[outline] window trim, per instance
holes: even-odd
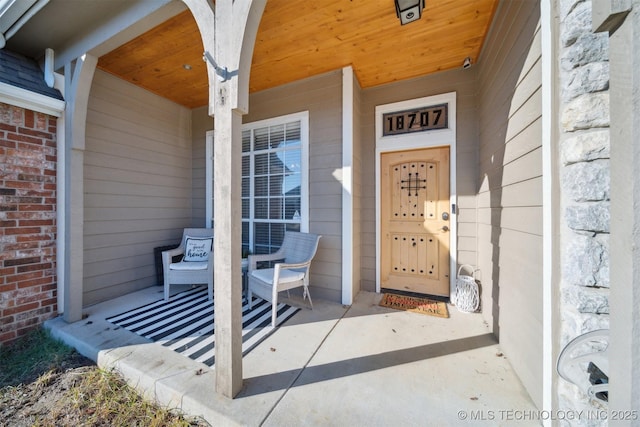
[[[300,121],[301,157],[301,177],[300,214],[301,218],[300,223],[300,231],[305,232],[309,232],[309,137],[309,111],[303,111],[295,113],[242,124],[242,132],[253,130],[260,128],[285,124],[291,122]],[[206,227],[212,227],[213,225],[213,154],[213,146],[214,142],[213,131],[208,131],[206,135],[206,183],[205,187],[206,207]],[[250,177],[253,182],[253,160],[250,171]],[[255,221],[253,208],[252,206],[250,213],[253,222]],[[263,222],[275,223],[284,221],[272,220],[267,220]],[[253,183],[251,188],[251,197],[253,197]]]

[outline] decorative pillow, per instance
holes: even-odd
[[[206,238],[186,237],[185,250],[183,261],[188,262],[198,262],[207,261],[212,248],[213,238]]]

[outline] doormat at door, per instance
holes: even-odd
[[[379,304],[380,306],[394,309],[407,311],[439,317],[448,318],[449,315],[446,303],[429,299],[402,295],[390,293],[385,293]]]

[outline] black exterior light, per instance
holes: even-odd
[[[415,21],[421,18],[422,11],[425,6],[425,0],[395,0],[396,13],[400,20],[402,25]]]

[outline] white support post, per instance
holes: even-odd
[[[213,195],[215,200],[214,213],[214,282],[216,393],[231,398],[235,397],[242,387],[242,288],[241,265],[241,139],[242,115],[247,113],[249,75],[254,43],[266,0],[248,0],[240,2],[229,0],[217,0],[214,5],[208,0],[183,0],[193,14],[202,37],[209,79],[209,113],[215,117],[214,140],[214,176]]]
[[[82,319],[83,292],[83,279],[84,197],[84,174],[83,170],[84,160],[86,118],[89,94],[97,62],[97,58],[86,54],[65,66],[65,93],[67,103],[65,113],[65,147],[64,204],[66,213],[64,227],[65,231],[64,276],[63,290],[64,300],[64,320],[71,323]]]
[[[241,115],[221,105],[216,110],[216,121],[214,155],[214,197],[215,201],[214,214],[215,219],[214,230],[214,260],[215,264],[214,283],[216,362],[216,391],[227,397],[234,397],[242,386],[242,313],[241,240],[241,138]]]
[[[238,97],[237,78],[222,81],[217,74],[214,80],[215,97],[214,104],[215,130],[214,165],[214,216],[216,220],[214,226],[214,261],[216,267],[214,271],[214,306],[216,322],[215,332],[216,350],[216,392],[232,399],[242,388],[242,317],[241,234],[241,134],[242,114],[234,109]],[[238,38],[234,33],[239,30],[232,27],[234,8],[232,0],[218,0],[215,6],[215,47],[214,56],[219,65],[234,70],[241,47],[237,42]],[[208,69],[214,68],[214,64],[208,63]]]
[[[353,282],[353,252],[354,230],[353,205],[354,201],[353,188],[353,131],[354,109],[353,105],[354,77],[353,68],[349,66],[343,68],[342,102],[343,140],[342,177],[342,291],[342,304],[350,306],[353,302],[354,290],[355,286]]]

